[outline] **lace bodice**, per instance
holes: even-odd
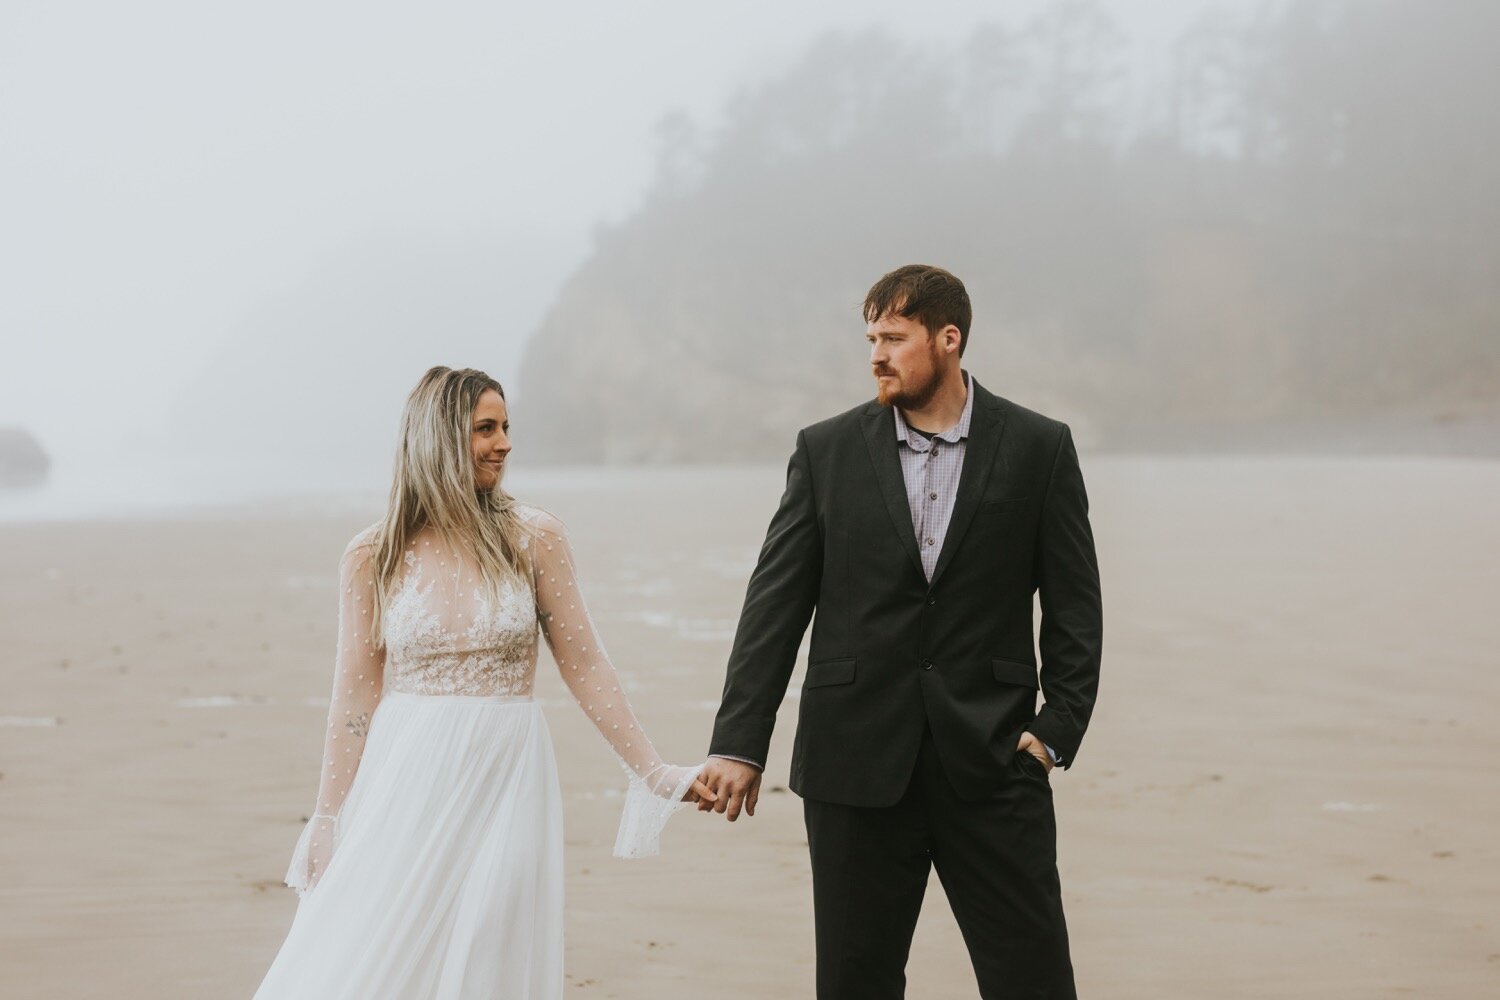
[[[414,540],[403,555],[405,568],[391,594],[381,629],[386,643],[387,681],[393,690],[419,694],[512,695],[531,693],[537,657],[538,623],[534,583],[521,588],[509,581],[501,587],[501,600],[492,606],[474,563],[430,535]],[[529,549],[529,537],[522,544]]]
[[[414,537],[403,554],[404,567],[392,585],[381,627],[384,649],[377,648],[368,635],[375,597],[377,523],[356,535],[346,547],[340,565],[338,641],[317,808],[296,849],[286,882],[301,891],[311,887],[337,844],[337,816],[355,776],[370,724],[384,689],[423,695],[530,695],[538,657],[538,633],[545,639],[567,687],[612,749],[631,778],[615,854],[629,858],[654,853],[660,829],[703,768],[665,765],[637,721],[584,603],[563,524],[540,508],[521,504],[519,513],[531,530],[524,542],[530,557],[531,577],[523,584],[503,583],[499,602],[490,602],[476,562],[425,528]]]

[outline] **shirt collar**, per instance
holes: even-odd
[[[966,401],[959,420],[955,425],[934,436],[933,440],[941,440],[952,443],[968,439],[974,396],[972,384],[968,371],[961,370],[966,390]],[[932,444],[920,435],[909,434],[907,425],[900,407],[892,406],[895,416],[897,440],[917,451],[927,451]]]

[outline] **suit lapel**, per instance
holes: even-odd
[[[894,417],[891,410],[877,403],[872,403],[863,416],[863,430],[880,489],[895,530],[919,576],[924,577],[898,452]]]
[[[939,557],[930,584],[935,586],[960,545],[984,494],[1004,428],[1005,414],[999,399],[981,387],[971,376],[971,389],[975,394],[968,438],[954,504]]]

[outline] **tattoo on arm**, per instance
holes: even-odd
[[[370,718],[369,713],[362,713],[351,719],[347,720],[345,724],[352,734],[363,739],[367,734],[369,720]]]

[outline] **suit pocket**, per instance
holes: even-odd
[[[809,662],[804,683],[804,689],[846,684],[852,683],[855,678],[856,658],[850,657]]]
[[[1019,759],[1022,770],[1030,769],[1034,775],[1045,781],[1050,779],[1047,767],[1027,750],[1017,750],[1016,755]]]
[[[1006,683],[1026,686],[1035,689],[1039,687],[1035,666],[1025,661],[995,658],[992,662],[992,670],[995,680]]]
[[[1003,513],[1016,511],[1020,509],[1028,498],[1026,495],[1015,497],[989,499],[982,502],[981,511],[988,513]]]

